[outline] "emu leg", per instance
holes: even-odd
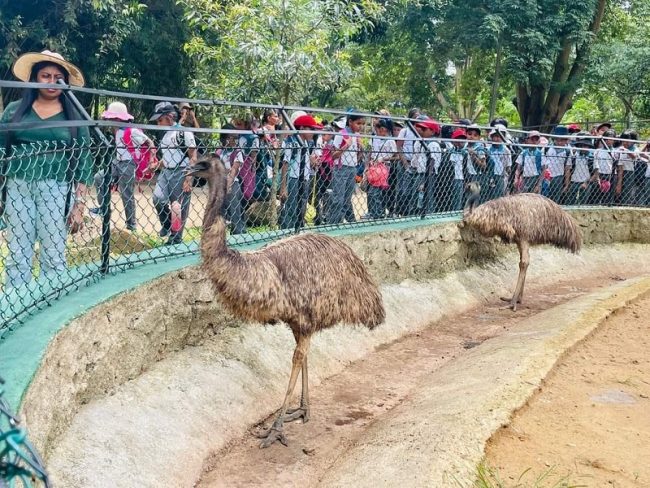
[[[308,385],[308,356],[306,355],[304,359],[301,373],[302,381],[302,390],[300,407],[295,409],[289,409],[284,417],[284,422],[290,422],[302,418],[304,423],[308,422],[310,418],[310,411]]]
[[[283,425],[288,403],[296,384],[298,374],[303,365],[304,361],[307,356],[310,344],[310,336],[300,336],[296,338],[297,344],[293,355],[291,372],[288,386],[283,403],[275,420],[270,429],[259,436],[264,439],[260,444],[260,448],[265,448],[278,441],[287,446],[287,441],[283,431]]]
[[[521,303],[523,295],[525,281],[527,270],[529,263],[529,247],[527,242],[518,243],[520,255],[519,274],[517,283],[510,305],[513,311],[516,311],[518,303]]]

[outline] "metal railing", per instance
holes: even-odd
[[[578,147],[521,145],[502,131],[503,141],[423,138],[415,120],[367,114],[365,128],[295,130],[286,107],[266,105],[283,117],[284,125],[270,130],[259,128],[234,129],[144,125],[92,120],[19,122],[0,124],[0,135],[12,131],[14,144],[0,159],[4,230],[0,231],[0,283],[3,293],[0,305],[0,339],[33,311],[53,303],[60,296],[100,279],[107,274],[158,261],[197,253],[210,190],[204,181],[186,177],[185,169],[200,157],[218,158],[229,171],[227,202],[223,210],[230,232],[228,239],[231,245],[273,240],[297,231],[378,225],[391,221],[460,214],[464,205],[467,182],[478,181],[481,185],[481,202],[519,191],[541,192],[563,205],[624,205],[647,206],[650,202],[650,173],[647,156],[628,141],[591,139],[601,147],[591,149],[578,139]],[[62,127],[77,127],[78,139],[64,143],[57,141],[25,142],[35,131],[53,131]],[[406,127],[401,132],[383,130],[398,120]],[[223,109],[229,102],[191,101]],[[327,116],[331,111],[307,109]],[[372,134],[376,124],[383,135]],[[132,143],[124,142],[127,129]],[[225,118],[219,112],[212,119]]]

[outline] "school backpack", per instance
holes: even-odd
[[[124,131],[122,138],[127,150],[136,164],[136,181],[139,182],[152,179],[153,177],[153,173],[149,171],[149,166],[156,152],[149,146],[141,146],[138,150],[133,143],[132,136],[132,127],[127,127]]]

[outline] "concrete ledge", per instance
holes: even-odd
[[[223,334],[243,325],[223,314],[201,272],[192,267],[152,280],[167,271],[195,263],[195,256],[182,260],[141,267],[102,281],[63,299],[55,306],[42,311],[0,343],[0,371],[9,379],[10,399],[15,406],[22,397],[22,412],[30,429],[30,437],[41,450],[47,453],[51,451],[81,408],[88,403],[113,395],[118,388],[154,368],[159,361],[173,356],[187,347],[223,339]],[[407,309],[390,337],[394,338],[438,318],[442,312],[438,305],[453,303],[458,311],[476,304],[490,294],[511,289],[516,270],[512,249],[464,231],[462,236],[453,218],[406,221],[345,229],[329,232],[345,239],[364,260],[377,280],[387,285],[399,284],[416,298],[429,303],[416,303],[414,315]],[[650,209],[573,209],[585,236],[585,244],[610,244],[614,242],[650,242]],[[455,279],[464,279],[463,270],[478,263],[485,267],[466,274],[487,284],[484,289],[465,294],[458,291],[475,288],[473,283],[454,283]],[[550,266],[563,273],[572,268],[576,258],[552,252]],[[589,264],[607,265],[611,258],[602,250],[597,250],[588,257]],[[442,276],[446,285],[431,291],[429,283],[419,292],[418,285]],[[339,357],[348,360],[360,357],[355,349]],[[490,282],[493,269],[505,274],[494,283]],[[531,278],[538,264],[545,278],[545,272],[538,261],[531,268]],[[404,323],[404,317],[412,317],[412,323]],[[505,266],[498,260],[506,256]],[[647,252],[647,248],[639,247],[639,252]]]
[[[396,408],[368,429],[354,447],[341,457],[344,461],[334,465],[320,483],[327,487],[395,487],[399,486],[424,487],[473,486],[476,476],[476,467],[483,457],[485,443],[497,429],[508,422],[512,413],[526,403],[559,359],[572,347],[591,333],[613,312],[650,293],[650,278],[646,277],[619,284],[564,304],[530,318],[519,324],[516,329],[488,341],[440,369],[422,385],[414,396]]]
[[[109,396],[96,399],[81,407],[70,426],[50,449],[47,463],[58,484],[72,487],[191,486],[201,473],[204,459],[211,453],[244,434],[249,426],[270,414],[276,409],[285,389],[293,342],[290,332],[285,326],[242,325],[217,329],[215,336],[204,341],[200,347],[190,347],[154,364],[136,378],[112,390]],[[314,338],[310,357],[310,379],[315,388],[323,379],[342,370],[349,362],[363,357],[375,348],[428,325],[446,315],[460,313],[512,288],[516,273],[516,267],[513,260],[506,265],[499,263],[466,269],[430,281],[383,285],[382,291],[387,309],[387,322],[373,331],[342,326],[325,331]],[[615,245],[588,249],[579,257],[551,249],[534,249],[529,282],[545,287],[562,279],[570,270],[575,279],[589,276],[615,259],[621,269],[650,270],[650,264],[638,264],[638,254],[649,250],[647,246]],[[129,472],[128,480],[123,477],[125,470]],[[493,383],[486,383],[485,388],[494,387]]]

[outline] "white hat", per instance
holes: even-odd
[[[347,118],[343,116],[342,117],[335,119],[331,122],[331,124],[341,130],[345,128],[347,124]]]
[[[58,65],[65,69],[69,75],[69,85],[84,86],[85,82],[84,76],[79,68],[73,64],[65,60],[61,54],[45,50],[40,53],[32,52],[26,53],[18,57],[14,63],[12,70],[13,74],[21,81],[29,82],[32,69],[34,64],[45,61]]]
[[[124,121],[128,121],[133,120],[134,117],[129,113],[125,104],[116,100],[115,102],[110,103],[106,110],[102,113],[101,118],[104,119],[116,119]]]
[[[290,117],[291,123],[294,124],[295,120],[299,117],[307,114],[306,112],[301,110],[297,110],[292,113]]]

